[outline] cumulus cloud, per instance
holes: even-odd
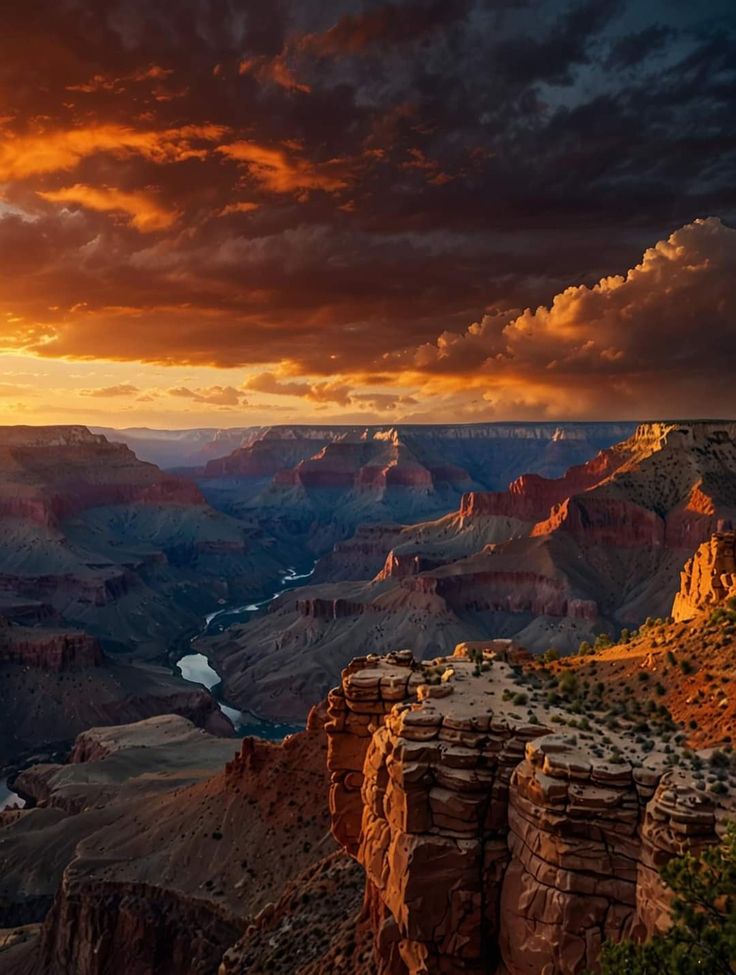
[[[570,286],[555,296],[550,305],[515,313],[495,311],[462,332],[445,332],[436,340],[394,357],[394,363],[419,373],[494,382],[512,388],[522,385],[554,400],[578,398],[585,407],[613,412],[636,401],[643,412],[666,405],[667,411],[736,408],[736,394],[730,390],[734,360],[731,352],[736,342],[736,232],[714,217],[696,220],[646,250],[641,261],[624,275],[606,276],[593,286]]]

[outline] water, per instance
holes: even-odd
[[[221,711],[229,718],[238,734],[255,736],[272,740],[280,740],[289,734],[302,730],[303,726],[264,721],[250,712],[243,712],[231,707],[219,699],[217,689],[220,684],[220,677],[210,664],[206,656],[200,653],[189,653],[178,659],[177,666],[184,680],[203,685],[211,692],[218,702]],[[238,622],[247,622],[253,614],[264,608],[280,595],[313,575],[314,565],[308,572],[300,573],[294,568],[290,568],[282,577],[280,586],[270,597],[239,607],[225,607],[206,616],[201,632],[192,639],[192,643],[201,636],[212,635],[223,632],[227,627]]]
[[[280,585],[273,594],[259,601],[250,603],[239,607],[226,607],[208,614],[205,618],[205,625],[199,635],[214,635],[223,631],[229,626],[239,622],[247,622],[250,615],[263,609],[284,592],[296,587],[294,583],[299,584],[311,577],[314,572],[314,565],[309,571],[299,574],[295,568],[290,568],[282,577]]]
[[[0,812],[12,806],[24,806],[25,802],[21,799],[8,787],[6,778],[5,779],[0,780]]]
[[[219,676],[211,666],[206,656],[199,653],[186,655],[179,660],[177,665],[181,673],[185,680],[195,683],[203,684],[209,691],[220,682]]]

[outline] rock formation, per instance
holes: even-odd
[[[700,545],[697,551],[685,566],[681,574],[681,586],[674,603],[672,614],[676,621],[692,619],[700,613],[723,602],[729,597],[736,594],[736,532],[716,532],[709,540]]]
[[[0,664],[7,663],[59,673],[75,669],[97,667],[101,665],[103,658],[101,649],[97,640],[85,633],[78,631],[59,631],[39,629],[12,625],[0,616]]]
[[[487,973],[577,975],[595,965],[602,940],[650,934],[667,924],[667,901],[658,870],[670,856],[714,842],[728,803],[702,791],[687,769],[671,769],[663,741],[644,748],[620,733],[607,734],[608,755],[597,746],[601,733],[552,733],[552,726],[566,720],[557,708],[543,705],[511,665],[491,651],[461,649],[454,656],[419,665],[409,652],[357,659],[345,670],[341,687],[330,693],[328,715],[328,763],[332,777],[330,800],[334,836],[364,866],[379,975]]]

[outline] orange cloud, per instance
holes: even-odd
[[[353,396],[351,388],[342,380],[313,383],[303,382],[282,382],[274,373],[264,372],[251,377],[243,384],[244,388],[275,395],[300,397],[316,403],[327,403],[332,402],[342,405],[349,405]]]
[[[79,391],[82,396],[97,398],[106,398],[132,396],[139,392],[139,388],[130,383],[123,383],[111,386],[83,389]]]
[[[135,228],[144,233],[159,231],[169,227],[177,220],[178,211],[165,209],[151,194],[141,191],[127,191],[106,187],[95,187],[78,183],[72,186],[51,191],[37,192],[40,197],[50,202],[77,204],[98,212],[111,212],[125,214]]]
[[[312,382],[282,381],[273,372],[264,372],[249,378],[243,385],[245,389],[281,396],[294,396],[319,404],[334,403],[341,406],[369,406],[377,410],[388,410],[400,405],[413,405],[416,401],[410,397],[403,397],[398,394],[366,393],[355,392],[347,381],[348,377],[321,382]]]
[[[147,68],[137,70],[119,77],[97,74],[84,83],[65,86],[67,91],[87,93],[95,93],[101,91],[121,93],[126,90],[128,82],[140,83],[147,81],[161,82],[173,74],[173,69],[167,69],[155,64]]]
[[[267,190],[277,193],[291,193],[300,191],[321,190],[330,193],[338,191],[348,186],[348,166],[346,160],[335,159],[322,163],[314,163],[296,154],[289,155],[284,149],[270,148],[247,140],[219,146],[217,150],[230,159],[247,164],[252,177]]]
[[[176,387],[168,389],[168,394],[174,397],[190,399],[196,402],[225,407],[246,406],[247,402],[241,391],[232,386],[215,385],[210,387],[191,389],[187,387]]]
[[[224,216],[236,213],[247,213],[259,209],[260,205],[257,203],[249,201],[237,201],[227,205],[220,211],[219,215]]]
[[[260,82],[270,82],[288,91],[297,91],[308,94],[312,89],[309,85],[298,82],[283,54],[271,59],[253,57],[241,60],[239,67],[239,75],[253,74]]]
[[[202,158],[209,152],[205,145],[220,140],[226,133],[225,127],[207,124],[160,130],[141,130],[114,124],[99,124],[82,128],[54,130],[15,135],[6,131],[0,144],[0,181],[22,180],[33,176],[74,169],[84,158],[100,153],[111,153],[117,155],[137,154],[157,163],[171,163],[193,158]]]

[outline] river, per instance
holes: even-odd
[[[20,806],[24,806],[24,801],[21,799],[8,787],[6,779],[0,779],[0,812],[14,805]]]
[[[205,686],[213,694],[222,712],[230,719],[239,735],[248,735],[279,741],[291,733],[302,730],[304,726],[265,721],[250,712],[241,712],[219,699],[220,678],[205,655],[200,653],[190,653],[182,656],[175,665],[182,676],[187,681]],[[246,622],[284,592],[297,587],[312,576],[314,569],[314,565],[309,571],[301,572],[292,567],[283,575],[278,589],[269,597],[240,606],[227,606],[206,616],[201,630],[191,639],[192,643],[201,637],[223,632],[227,627],[238,622]]]

